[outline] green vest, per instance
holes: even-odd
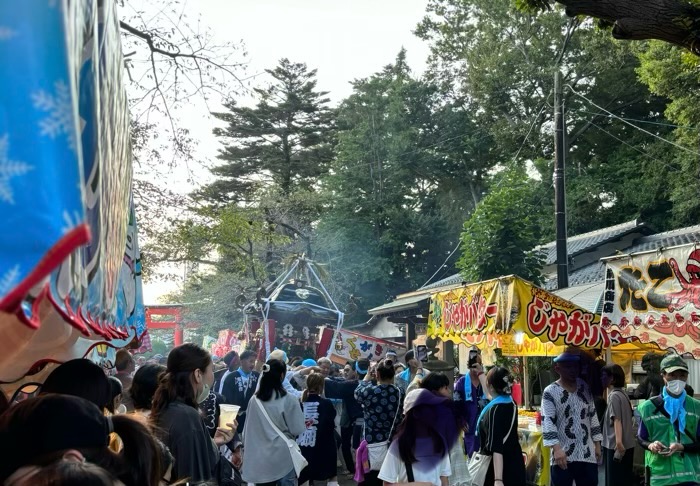
[[[675,453],[669,456],[660,455],[646,450],[645,455],[645,464],[651,471],[650,486],[669,486],[687,482],[700,482],[700,458],[699,454]],[[656,407],[651,400],[646,400],[639,405],[638,409],[642,420],[649,434],[649,442],[658,441],[667,446],[678,441],[674,427],[666,416],[656,411]],[[681,433],[681,444],[688,444],[694,441],[700,417],[700,401],[688,396],[685,401],[686,419],[686,430],[690,431],[693,438],[689,438],[686,433]]]

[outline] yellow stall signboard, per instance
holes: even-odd
[[[584,348],[605,348],[628,341],[619,331],[606,332],[600,325],[600,316],[585,310],[572,303],[515,276],[510,276],[469,285],[432,295],[427,335],[468,345],[483,339],[497,340],[505,335],[520,333],[527,337],[556,346],[576,346]],[[481,337],[474,339],[469,336],[476,335]]]

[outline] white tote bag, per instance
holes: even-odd
[[[255,401],[257,405],[268,422],[273,429],[286,443],[289,448],[290,453],[296,475],[298,477],[303,469],[309,464],[302,454],[300,448],[295,440],[289,438],[273,423],[263,405],[257,397],[253,397],[251,401]]]
[[[476,452],[471,458],[468,465],[470,479],[469,486],[484,486],[487,473],[492,460],[492,455],[483,454]],[[517,415],[517,407],[514,412],[510,430],[503,440],[504,445],[511,433],[512,433]]]
[[[398,416],[399,404],[397,401],[396,413],[392,423],[392,425],[388,435],[388,440],[371,444],[367,444],[368,457],[371,471],[379,471],[387,454],[392,432]]]

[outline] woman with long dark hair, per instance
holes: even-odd
[[[302,453],[308,462],[308,466],[301,472],[299,479],[300,484],[310,481],[335,481],[337,474],[337,452],[334,432],[336,411],[331,401],[323,396],[325,380],[322,374],[314,373],[308,376],[306,380],[307,387],[302,396],[302,406],[306,428],[297,440]]]
[[[399,484],[415,484],[439,486],[447,486],[448,480],[452,473],[449,456],[449,450],[456,441],[457,436],[456,431],[447,437],[448,432],[441,418],[444,412],[449,410],[448,398],[425,389],[416,389],[407,394],[404,404],[404,418],[399,427],[396,435],[390,446],[378,476],[385,486]],[[454,431],[454,422],[451,427]]]
[[[173,349],[168,356],[166,373],[161,376],[160,383],[153,399],[150,419],[161,439],[169,449],[175,459],[171,477],[173,481],[188,478],[190,483],[195,484],[216,480],[220,457],[218,447],[230,441],[234,435],[232,430],[219,428],[213,440],[208,433],[198,407],[207,398],[214,381],[213,364],[209,353],[197,345],[187,343]]]
[[[11,484],[22,474],[32,473],[32,468],[41,468],[69,456],[78,457],[103,468],[127,486],[158,486],[160,477],[160,452],[156,442],[147,427],[125,415],[107,417],[95,405],[80,397],[55,394],[48,394],[25,400],[6,411],[0,418],[0,484]],[[116,433],[124,444],[118,454],[108,448],[110,432]]]
[[[453,394],[448,377],[441,373],[434,372],[426,376],[420,383],[420,388],[427,390],[440,397],[447,399],[436,408],[437,414],[436,427],[438,431],[448,444],[453,443],[449,451],[449,455],[452,473],[449,477],[449,486],[457,486],[467,484],[470,477],[467,465],[468,458],[464,451],[463,442],[460,438],[460,434],[464,427],[464,419],[458,408],[462,405],[452,400]]]
[[[480,440],[480,453],[493,456],[483,485],[506,486],[520,486],[526,484],[526,473],[517,431],[517,407],[511,396],[514,380],[507,369],[502,367],[493,367],[486,375],[489,394],[494,398],[482,410],[477,420],[477,429]]]
[[[294,440],[305,431],[304,417],[298,400],[285,391],[283,384],[286,374],[286,364],[279,360],[270,359],[263,366],[258,390],[250,401],[247,411],[247,416],[243,432],[245,454],[242,469],[242,476],[244,481],[266,486],[296,486],[297,478],[288,444],[278,433],[278,429],[288,439]]]

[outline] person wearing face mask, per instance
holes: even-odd
[[[641,419],[637,436],[638,443],[645,449],[645,460],[650,486],[690,485],[700,483],[700,443],[697,438],[700,433],[700,402],[687,394],[685,389],[688,376],[688,366],[679,355],[668,355],[661,362],[661,372],[665,385],[660,394],[642,403],[638,409]]]
[[[169,449],[175,460],[170,479],[174,481],[188,478],[191,485],[217,480],[218,469],[221,458],[218,447],[229,442],[233,437],[237,424],[228,424],[230,428],[218,428],[212,440],[207,430],[202,416],[199,411],[199,404],[206,400],[214,383],[213,364],[209,353],[197,345],[187,343],[173,349],[168,357],[166,372],[160,377],[160,383],[153,400],[150,418],[158,436]]]

